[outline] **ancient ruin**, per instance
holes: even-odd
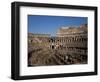
[[[81,25],[78,27],[76,26],[62,27],[58,29],[56,34],[57,34],[56,36],[52,36],[49,34],[42,34],[28,33],[28,66],[37,66],[58,65],[62,65],[79,64],[87,64],[88,62],[88,53],[87,55],[88,51],[86,50],[88,50],[87,46],[88,40],[88,33],[87,24],[83,24],[85,25]]]

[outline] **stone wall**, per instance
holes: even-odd
[[[28,60],[29,64],[27,65],[32,65],[30,66],[37,65],[49,65],[68,64],[87,63],[87,59],[88,57],[87,52],[88,54],[88,49],[87,45],[88,41],[87,35],[88,37],[87,30],[87,25],[85,24],[86,25],[82,25],[79,27],[74,27],[64,28],[60,28],[58,31],[57,36],[53,37],[52,38],[49,34],[45,35],[47,34],[29,34],[28,39],[28,52],[29,62]]]

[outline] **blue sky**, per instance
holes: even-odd
[[[58,29],[63,26],[80,26],[82,24],[87,24],[87,20],[88,22],[87,17],[71,17],[67,16],[69,17],[65,16],[47,16],[43,15],[45,16],[41,15],[28,15],[28,31],[29,33],[33,33],[48,34],[52,34],[50,35],[55,36],[57,31],[57,29]]]

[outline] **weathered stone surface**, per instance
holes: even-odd
[[[88,50],[87,46],[88,40],[87,35],[88,37],[87,30],[87,24],[83,25],[79,26],[81,27],[65,27],[58,29],[57,34],[57,36],[53,37],[52,37],[48,34],[35,34],[29,33],[28,40],[28,66],[34,66],[51,65],[62,65],[79,64],[85,64],[89,62],[87,62],[88,56],[87,52],[88,53],[87,49]]]

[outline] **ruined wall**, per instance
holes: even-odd
[[[31,58],[31,64],[34,65],[48,65],[52,64],[50,65],[61,64],[72,64],[83,63],[87,63],[87,57],[88,57],[87,55],[88,51],[86,50],[88,50],[87,46],[88,40],[87,35],[88,37],[87,32],[87,25],[82,25],[79,27],[74,27],[64,28],[60,28],[58,31],[57,36],[53,37],[50,37],[50,35],[42,34],[43,35],[39,34],[32,34],[28,36],[29,40],[28,38],[28,45],[29,53],[28,51],[29,55],[32,49],[33,58],[32,56]],[[33,54],[33,49],[35,52],[35,54]],[[36,54],[38,54],[37,58],[36,55]],[[37,52],[39,53],[36,53]]]

